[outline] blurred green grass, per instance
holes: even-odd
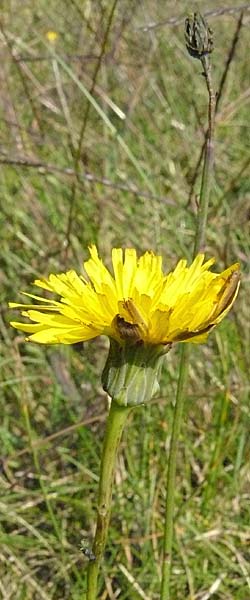
[[[105,1],[85,2],[59,0],[50,5],[43,0],[3,3],[1,27],[0,162],[1,241],[0,394],[2,459],[0,513],[0,595],[12,600],[84,598],[87,559],[80,552],[80,542],[93,536],[99,463],[107,403],[99,382],[107,351],[106,340],[100,339],[81,348],[46,348],[24,343],[24,337],[9,328],[8,300],[17,300],[20,291],[28,288],[35,277],[70,268],[81,270],[88,243],[96,242],[108,264],[111,246],[135,246],[140,253],[149,248],[163,253],[166,270],[172,267],[182,255],[191,258],[200,174],[190,197],[190,186],[204,137],[207,97],[199,63],[188,57],[183,40],[183,20],[190,3],[171,2],[118,2],[108,31],[112,4]],[[246,10],[217,116],[215,173],[207,234],[206,254],[216,256],[218,270],[239,259],[244,274],[239,298],[229,317],[210,338],[207,345],[193,348],[179,456],[172,598],[244,600],[250,596],[249,547],[249,411],[249,286],[250,232],[248,40],[249,14]],[[151,599],[158,598],[164,507],[164,489],[174,395],[178,374],[179,354],[179,347],[170,352],[163,372],[161,395],[132,418],[125,432],[116,475],[112,522],[107,550],[101,599]],[[218,89],[235,33],[239,12],[211,17],[210,23],[214,31],[213,78]],[[143,32],[143,25],[177,16],[180,21]],[[52,29],[59,35],[51,48],[45,34]],[[100,113],[87,99],[85,91],[94,88],[93,95]],[[208,3],[211,10],[223,6],[215,2]],[[123,120],[112,103],[125,114]],[[199,2],[199,11],[207,4]],[[238,8],[233,1],[226,5]]]

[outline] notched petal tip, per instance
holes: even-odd
[[[98,253],[98,251],[96,245],[94,243],[90,243],[92,244],[89,244],[88,249],[91,257],[94,258],[99,258]]]

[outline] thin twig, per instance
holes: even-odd
[[[144,600],[150,600],[149,596],[147,596],[133,576],[128,570],[122,563],[119,563],[118,566],[121,571],[126,578],[139,596]]]
[[[176,206],[176,202],[171,198],[150,193],[138,189],[136,185],[132,182],[126,184],[113,182],[106,178],[102,178],[89,173],[80,171],[78,175],[78,183],[81,184],[85,181],[95,184],[99,184],[117,190],[132,194],[138,197],[141,197],[150,200],[155,200],[169,206]],[[24,168],[34,168],[38,170],[40,174],[44,174],[46,172],[58,173],[70,177],[75,177],[75,171],[71,168],[62,168],[52,164],[47,164],[40,161],[35,161],[25,157],[12,158],[0,156],[0,164],[3,164],[11,166],[16,166]]]
[[[74,7],[80,18],[80,22],[83,23],[85,23],[87,28],[92,34],[96,35],[96,32],[92,26],[90,21],[86,16],[84,3],[83,2],[81,7],[81,3],[77,3],[75,0],[71,0],[71,3]]]
[[[244,12],[242,11],[238,20],[235,32],[233,37],[232,42],[225,65],[221,78],[216,98],[215,114],[217,114],[219,106],[220,101],[224,90],[225,85],[229,72],[230,67],[234,57],[236,49],[239,39],[240,32],[242,27],[243,21]],[[190,183],[190,189],[189,193],[188,204],[190,203],[193,195],[194,188],[198,175],[199,171],[203,158],[207,140],[208,130],[206,130],[204,138],[204,142],[201,148],[200,152]]]
[[[205,18],[209,17],[222,16],[226,14],[231,14],[233,15],[238,12],[250,11],[250,4],[246,3],[238,6],[232,7],[228,7],[211,10],[204,12],[204,16]],[[145,32],[168,25],[178,25],[183,23],[183,15],[176,17],[173,16],[159,22],[154,22],[147,25],[141,26],[136,30]]]
[[[25,93],[31,108],[33,114],[41,132],[42,132],[42,123],[37,109],[33,99],[32,94],[31,94],[25,77],[21,65],[16,58],[15,51],[13,48],[13,43],[9,39],[0,20],[0,30],[5,41],[13,62],[15,66],[23,87]]]
[[[26,55],[22,55],[18,54],[16,58],[16,62],[24,63],[29,62],[41,62],[46,61],[50,62],[51,60],[51,55],[49,54],[44,54],[32,56]],[[62,54],[62,58],[66,61],[78,61],[90,63],[88,62],[94,60],[99,60],[99,56],[97,55],[92,54],[88,55],[80,54],[72,54],[68,53],[66,54]]]
[[[244,12],[242,11],[239,17],[234,35],[232,41],[231,47],[230,47],[225,66],[220,82],[219,87],[217,94],[216,101],[216,114],[218,111],[219,105],[225,85],[229,70],[230,66],[235,55],[236,48],[238,43],[241,29],[243,24],[243,20]]]
[[[250,156],[247,156],[247,157],[240,169],[234,177],[233,177],[224,191],[224,192],[220,198],[220,202],[232,191],[234,191],[235,187],[238,185],[244,172],[248,170],[250,165]]]
[[[66,242],[65,251],[66,255],[69,247],[70,243],[71,230],[74,216],[74,212],[78,178],[80,165],[82,150],[82,146],[91,104],[88,99],[87,102],[84,114],[81,128],[79,137],[79,141],[75,156],[74,164],[75,178],[72,185],[69,211],[67,227],[65,238]],[[107,26],[104,35],[100,54],[95,68],[91,85],[89,92],[90,95],[93,95],[98,75],[106,49],[108,39],[114,15],[118,0],[114,0],[108,19]]]
[[[3,459],[2,463],[3,469],[7,468],[8,464],[13,460],[17,460],[21,456],[25,455],[27,453],[32,453],[33,449],[43,448],[53,441],[64,436],[66,436],[79,429],[93,423],[105,421],[107,416],[106,412],[99,415],[81,420],[71,425],[53,433],[43,438],[32,440],[32,443],[21,450],[14,453]]]

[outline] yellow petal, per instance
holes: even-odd
[[[124,251],[120,248],[114,248],[112,252],[113,276],[99,257],[96,246],[92,245],[89,249],[91,258],[83,264],[88,278],[79,275],[73,270],[36,280],[36,286],[58,295],[59,299],[49,299],[27,293],[37,304],[28,304],[10,303],[9,307],[24,310],[23,315],[33,323],[21,323],[12,320],[12,326],[29,333],[32,340],[41,343],[63,343],[68,344],[93,338],[102,334],[114,337],[120,344],[143,342],[150,345],[170,344],[178,341],[183,342],[200,343],[205,341],[210,331],[226,316],[237,296],[240,284],[238,262],[220,274],[209,271],[214,262],[213,257],[204,263],[204,255],[199,253],[189,267],[185,258],[181,259],[173,271],[166,275],[162,271],[162,258],[151,251],[144,253],[139,259],[135,249],[129,248]]]

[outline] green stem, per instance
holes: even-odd
[[[93,558],[89,563],[87,578],[87,589],[86,600],[96,600],[98,589],[98,576],[106,542],[110,517],[112,494],[112,486],[113,482],[116,458],[121,437],[128,416],[132,409],[129,407],[120,406],[114,401],[112,401],[107,423],[103,446],[101,462],[98,499],[97,508],[97,520],[95,537],[93,547]]]
[[[172,546],[173,538],[174,499],[176,472],[176,468],[178,445],[185,396],[185,392],[188,373],[188,359],[189,347],[185,344],[182,348],[181,362],[179,376],[174,413],[170,449],[168,465],[168,469],[166,491],[165,521],[164,528],[163,559],[162,572],[161,593],[160,600],[170,600],[170,589],[169,585],[171,572]]]
[[[196,230],[193,256],[195,257],[197,253],[204,244],[205,240],[207,220],[209,203],[211,188],[214,163],[214,134],[215,120],[216,98],[212,85],[211,68],[208,57],[204,56],[201,60],[204,71],[209,100],[208,105],[208,129],[206,141],[204,160],[200,194]]]
[[[171,438],[166,489],[166,498],[163,553],[161,591],[160,600],[170,600],[170,585],[172,554],[173,534],[174,512],[175,492],[176,470],[178,444],[181,427],[181,423],[188,378],[189,358],[190,350],[188,344],[183,345],[181,352],[180,368],[173,422]],[[209,98],[208,105],[208,131],[205,150],[200,195],[193,254],[194,258],[204,244],[205,240],[206,228],[214,162],[214,135],[215,117],[216,97],[212,87],[211,68],[208,56],[203,56],[201,60],[204,71]]]

